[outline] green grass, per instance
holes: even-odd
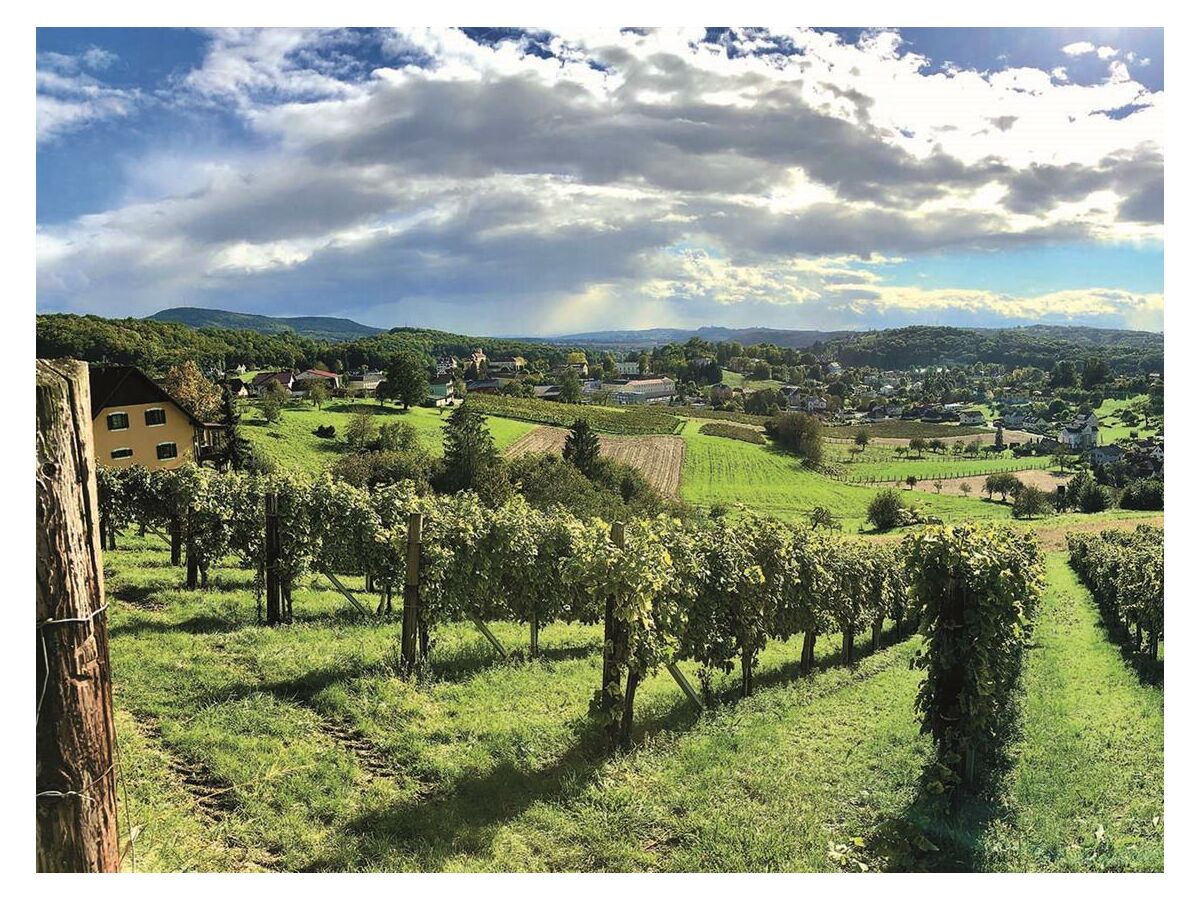
[[[122,822],[137,827],[136,857],[141,870],[282,869],[286,870],[623,871],[807,871],[915,868],[1015,871],[1162,870],[1162,690],[1141,685],[1100,630],[1094,606],[1057,553],[1050,558],[1050,580],[1024,677],[1024,713],[1013,765],[995,790],[949,818],[927,804],[918,786],[932,751],[912,712],[920,673],[908,667],[920,639],[908,638],[869,655],[862,635],[854,668],[838,667],[836,640],[822,638],[813,675],[798,677],[799,641],[771,642],[762,655],[753,698],[735,700],[737,676],[718,676],[716,688],[726,702],[698,718],[665,672],[650,678],[639,691],[633,753],[606,761],[593,751],[599,735],[587,708],[600,676],[600,627],[552,624],[543,632],[541,661],[523,659],[524,627],[507,622],[493,625],[513,657],[500,662],[469,624],[436,628],[432,670],[416,683],[393,676],[397,618],[360,622],[336,593],[306,583],[295,593],[296,625],[273,629],[256,626],[248,572],[218,568],[210,591],[186,591],[161,542],[125,535],[106,557],[115,695],[123,772]]]
[[[1140,438],[1154,437],[1162,435],[1162,418],[1152,419],[1149,427],[1145,424],[1144,412],[1148,403],[1148,395],[1138,395],[1122,400],[1107,397],[1094,411],[1101,423],[1099,439],[1102,444],[1109,444],[1130,438],[1135,434]],[[1125,424],[1119,414],[1132,407],[1139,413],[1138,425],[1130,426]]]
[[[982,454],[974,458],[961,454],[957,456],[950,452],[934,453],[927,450],[918,456],[910,452],[903,456],[897,457],[892,446],[870,445],[861,453],[851,451],[858,448],[842,443],[826,442],[825,457],[827,462],[839,465],[845,476],[857,480],[872,479],[895,482],[913,474],[919,479],[969,477],[976,474],[1050,467],[1054,463],[1050,457],[1016,457],[1008,450],[998,454]]]
[[[377,424],[402,420],[414,427],[422,444],[434,455],[440,456],[442,451],[442,426],[449,413],[433,408],[416,407],[406,411],[392,404],[381,406],[376,402],[334,401],[319,410],[308,404],[297,403],[284,408],[280,421],[267,425],[257,407],[251,406],[243,419],[243,431],[256,451],[282,469],[319,473],[349,450],[344,438],[346,428],[356,411],[364,410],[376,415]],[[498,449],[502,450],[534,427],[531,423],[490,416],[486,420]],[[313,433],[318,425],[335,425],[337,435],[332,439],[319,438]]]
[[[687,501],[704,506],[744,504],[749,509],[789,521],[800,521],[817,505],[824,506],[840,519],[843,528],[853,530],[865,522],[866,507],[880,488],[846,484],[805,467],[797,458],[777,450],[772,443],[761,446],[700,433],[698,422],[689,420],[683,431],[686,447],[680,494]],[[979,500],[920,492],[906,492],[905,500],[924,513],[941,517],[947,521],[978,519],[1010,518],[1008,507]]]

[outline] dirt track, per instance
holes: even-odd
[[[678,493],[684,449],[682,437],[671,435],[636,436],[616,436],[600,435],[601,455],[630,465],[642,472],[653,487],[665,496],[676,497]],[[538,426],[507,447],[505,451],[506,457],[526,453],[561,453],[567,434],[567,429],[548,426]]]

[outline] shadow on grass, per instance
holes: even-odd
[[[1007,757],[996,762],[988,775],[973,789],[960,788],[953,799],[929,791],[924,786],[938,778],[937,762],[932,763],[922,774],[916,796],[906,809],[898,815],[884,820],[867,839],[866,851],[874,865],[884,872],[969,872],[989,871],[991,867],[985,846],[985,838],[994,823],[1004,815],[1001,800],[1002,786],[1013,761]]]

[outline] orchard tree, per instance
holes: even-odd
[[[306,396],[313,406],[320,409],[323,403],[329,399],[330,394],[329,389],[324,378],[316,378],[311,380],[306,392]]]
[[[262,409],[265,421],[270,425],[280,420],[282,410],[290,395],[286,388],[280,382],[273,380],[268,383],[260,404]]]
[[[860,428],[856,433],[854,437],[854,442],[860,451],[864,451],[870,442],[870,435],[866,428]]]
[[[921,437],[915,437],[909,440],[909,449],[916,452],[920,458],[927,446],[925,439]]]
[[[374,414],[361,410],[353,414],[353,415],[345,430],[346,439],[351,448],[357,452],[362,452],[369,448],[375,441],[377,437],[377,429],[374,422]]]

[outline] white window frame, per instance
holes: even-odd
[[[130,417],[128,412],[123,410],[113,410],[106,413],[106,424],[108,431],[122,431],[129,430],[130,426]],[[126,419],[126,425],[122,428],[113,428],[111,424],[111,417],[114,415],[125,415]]]
[[[165,461],[171,459],[178,459],[179,457],[178,443],[175,441],[168,441],[156,444],[156,457],[157,461]],[[159,448],[167,445],[172,445],[175,449],[175,454],[168,457],[159,456]]]
[[[128,447],[119,447],[117,448],[113,448],[110,452],[110,459],[126,459],[133,458],[134,454],[133,449]],[[117,456],[116,454],[122,451],[128,451],[128,455]]]
[[[146,427],[152,428],[155,427],[164,427],[167,423],[166,418],[166,409],[163,407],[150,407],[143,410],[143,421],[145,421],[145,414],[154,411],[161,411],[163,414],[163,422],[152,424],[146,424]]]

